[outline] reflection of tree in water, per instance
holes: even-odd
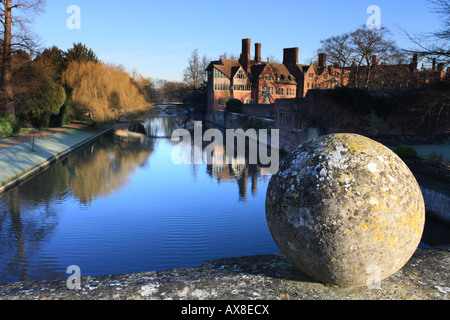
[[[128,183],[130,176],[137,168],[145,165],[154,148],[154,142],[150,138],[143,141],[139,139],[117,137],[109,135],[94,145],[91,149],[85,148],[68,159],[70,170],[70,188],[73,195],[83,203],[89,203],[94,199],[100,196],[108,195],[121,188]],[[111,140],[106,143],[106,139]]]
[[[72,195],[82,203],[87,204],[97,197],[110,194],[124,186],[128,181],[129,177],[137,168],[145,165],[154,148],[154,141],[150,139],[137,139],[116,137],[111,134],[104,137],[91,146],[83,149],[62,161],[57,163],[35,177],[8,192],[0,197],[0,280],[13,277],[21,281],[30,280],[32,268],[34,273],[39,272],[39,265],[34,264],[31,268],[31,258],[41,244],[52,232],[58,224],[58,212],[56,212],[55,203]],[[45,265],[41,269],[45,268],[46,278],[58,277],[58,270]]]
[[[31,275],[31,266],[30,257],[36,250],[39,245],[57,225],[57,212],[53,210],[49,199],[46,200],[41,207],[36,207],[35,201],[26,199],[26,186],[24,193],[21,186],[12,189],[0,198],[0,281],[6,277],[6,275],[15,277],[19,280],[29,280]],[[56,270],[50,269],[45,269],[49,278],[56,274]],[[34,268],[39,269],[40,265],[35,265]]]

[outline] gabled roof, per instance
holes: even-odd
[[[269,67],[273,73],[279,80],[275,78],[275,82],[283,83],[288,84],[296,84],[296,78],[288,69],[284,64],[278,63],[269,62],[257,63],[252,60],[250,64],[250,74],[246,76],[248,76],[252,81],[258,79],[265,69]],[[206,70],[211,72],[215,68],[224,74],[231,80],[239,71],[242,67],[238,60],[228,59],[223,59],[212,61],[209,65]],[[306,72],[310,66],[298,65],[300,68],[307,67]]]
[[[253,78],[253,79],[257,79],[261,74],[263,72],[267,65],[267,63],[260,63],[262,64],[258,64],[251,66],[251,71],[250,71]]]
[[[328,68],[326,67],[322,67],[318,65],[315,65],[314,63],[314,67],[316,74],[321,75],[325,73],[329,73],[330,72]]]
[[[314,65],[301,65],[301,70],[305,73],[306,73],[312,69],[314,71],[316,71],[314,67]]]
[[[240,70],[242,70],[244,74],[246,74],[245,70],[240,65],[238,66],[232,67],[231,70],[231,77],[234,78],[239,71]],[[248,75],[245,76],[248,78]]]
[[[217,69],[227,76],[230,80],[233,76],[233,68],[237,68],[237,71],[241,65],[240,64],[238,60],[226,59],[221,59],[216,61],[212,61],[206,70],[211,72],[213,67]]]
[[[276,78],[276,82],[279,82],[296,84],[295,79],[295,78],[289,71],[284,64],[276,63],[268,63],[272,69],[274,73],[277,78],[284,79],[279,81]]]

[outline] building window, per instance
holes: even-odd
[[[265,75],[264,78],[265,81],[272,81],[272,76],[270,75]]]
[[[286,124],[286,114],[282,112],[279,112],[279,127],[284,127]]]
[[[293,88],[287,88],[286,90],[286,94],[289,96],[295,96],[296,94],[296,90]]]
[[[302,129],[302,119],[300,115],[301,114],[295,113],[294,116],[294,129],[298,129],[298,130]]]
[[[246,99],[245,102],[245,104],[256,104],[256,100],[252,99]]]
[[[310,87],[310,83],[308,81],[307,86],[308,90]]]
[[[214,68],[214,78],[228,78],[224,75],[226,74],[224,74],[218,70],[219,69]]]
[[[284,95],[284,88],[277,88],[276,90],[276,94],[278,95],[282,95],[280,96]]]
[[[309,78],[312,79],[314,78],[314,73],[309,73]]]
[[[274,93],[274,87],[272,86],[263,86],[262,89],[263,94],[265,93],[269,93],[271,95],[275,94]]]
[[[230,90],[230,85],[228,84],[215,84],[215,90],[218,91],[226,91]]]
[[[251,91],[251,85],[234,85],[233,88],[234,91]]]
[[[242,79],[246,79],[246,77],[242,70],[239,70],[239,71],[236,76],[236,78]]]

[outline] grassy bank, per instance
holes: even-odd
[[[64,132],[59,132],[52,135],[35,140],[34,149],[32,140],[6,149],[0,150],[0,187],[37,166],[47,161],[53,157],[89,139],[98,134],[98,131],[85,131],[72,129]]]

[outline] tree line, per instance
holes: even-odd
[[[2,69],[0,83],[0,116],[16,123],[37,128],[49,126],[60,126],[70,119],[97,122],[110,121],[122,115],[145,110],[150,107],[149,98],[150,79],[144,77],[135,71],[130,75],[123,67],[101,62],[93,50],[81,43],[74,43],[72,48],[64,51],[55,46],[38,51],[36,37],[30,30],[31,18],[41,12],[45,4],[45,0],[0,0],[0,18],[3,28],[0,40],[0,64]]]
[[[372,90],[377,88],[381,82],[388,88],[402,81],[401,75],[394,65],[409,64],[415,54],[417,58],[416,63],[422,61],[423,65],[417,67],[427,69],[431,64],[440,65],[445,69],[450,66],[450,0],[428,0],[432,10],[436,13],[442,25],[440,29],[430,33],[412,35],[406,31],[402,30],[411,41],[413,47],[408,49],[400,48],[391,37],[391,32],[387,28],[375,29],[370,29],[363,26],[352,31],[330,37],[321,41],[320,52],[326,53],[330,63],[342,69],[349,69],[353,73],[349,85],[356,90]],[[411,88],[397,94],[395,106],[413,115],[413,119],[417,121],[417,125],[429,129],[439,125],[443,126],[450,125],[450,77],[447,72],[447,77],[437,82],[433,82],[427,85],[423,85],[419,88]],[[338,87],[344,87],[345,77],[349,75],[343,72],[338,74]],[[383,64],[385,68],[383,74],[374,75],[378,64]],[[377,111],[378,118],[383,116]],[[378,59],[373,59],[374,55]],[[361,93],[353,92],[357,95]]]
[[[182,73],[182,81],[152,80],[144,77],[135,71],[130,74],[121,67],[100,61],[93,51],[81,43],[74,44],[72,48],[64,51],[55,46],[42,50],[37,50],[36,36],[31,32],[32,17],[41,13],[45,5],[45,0],[0,0],[0,18],[3,28],[0,32],[0,62],[1,68],[0,91],[0,115],[12,119],[38,127],[50,125],[62,125],[68,118],[77,119],[89,118],[94,122],[111,120],[127,113],[148,109],[150,102],[159,99],[168,99],[195,100],[206,104],[207,82],[207,74],[206,69],[212,59],[199,53],[197,48],[192,52]],[[327,53],[329,62],[341,68],[352,67],[353,72],[362,73],[362,77],[353,77],[355,88],[371,89],[373,79],[372,75],[376,66],[372,56],[378,56],[376,63],[397,64],[411,58],[411,52],[417,52],[422,57],[449,65],[449,38],[450,0],[430,0],[442,21],[442,29],[427,35],[409,35],[416,47],[409,50],[400,49],[390,37],[390,32],[385,28],[374,30],[363,27],[343,34],[333,36],[321,41],[320,52]],[[437,112],[440,117],[449,115],[448,90],[448,81],[435,90],[442,92],[438,103],[424,91],[414,102],[415,108],[428,114]],[[237,59],[236,55],[224,53],[219,58]],[[429,41],[421,41],[425,37]],[[427,106],[433,106],[433,111]]]

